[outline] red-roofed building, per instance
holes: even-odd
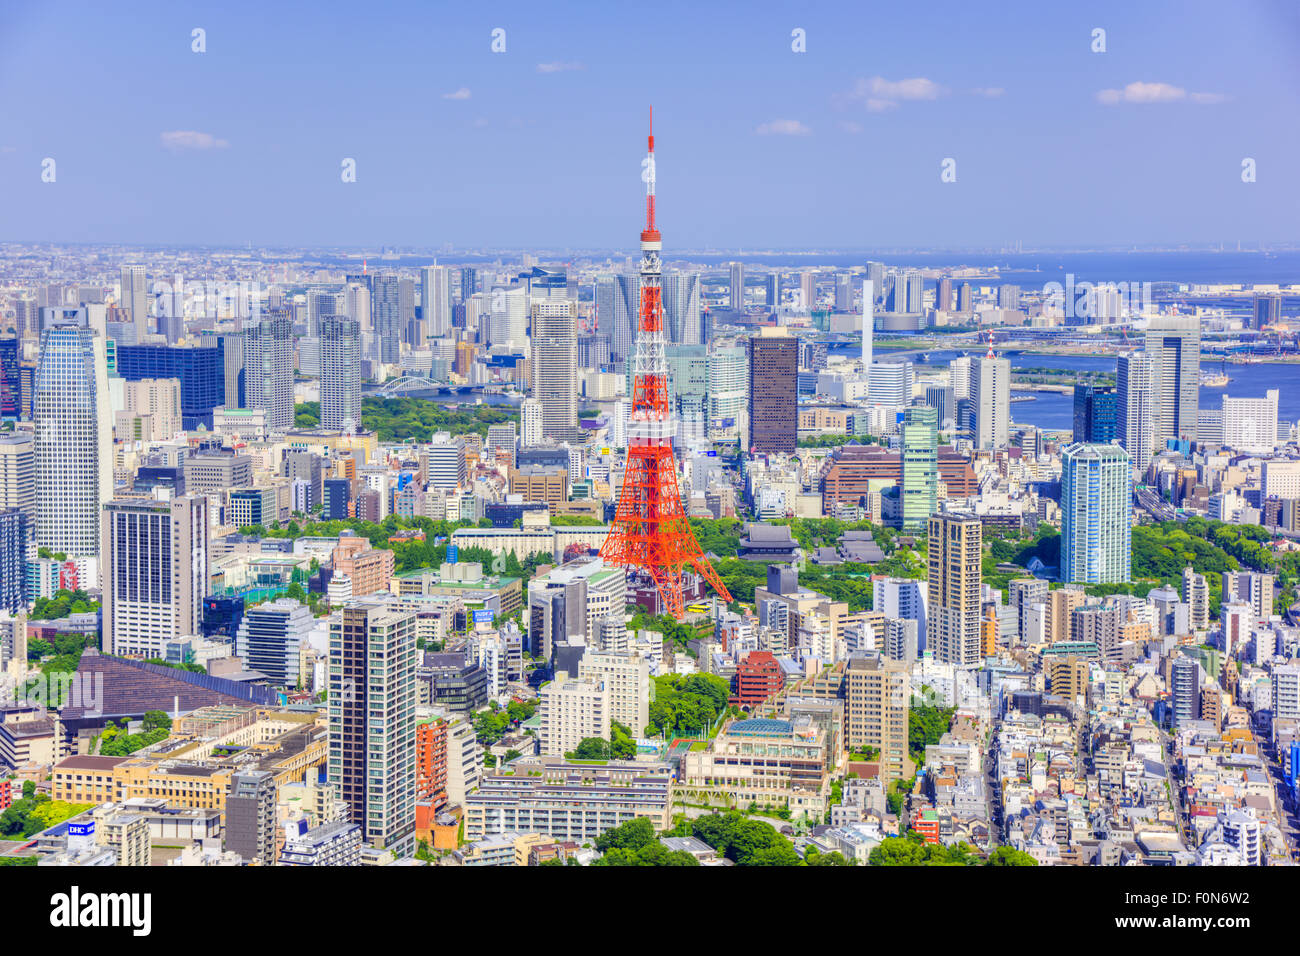
[[[784,686],[784,674],[777,659],[768,651],[751,651],[739,664],[733,683],[733,695],[729,702],[744,708],[751,708],[760,704],[782,690]]]

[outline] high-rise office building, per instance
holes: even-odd
[[[836,274],[834,306],[835,312],[848,313],[853,311],[853,276],[848,273]]]
[[[1062,463],[1060,579],[1064,582],[1095,584],[1127,583],[1130,579],[1132,480],[1130,456],[1122,447],[1112,444],[1074,443],[1062,450]]]
[[[0,417],[15,419],[21,415],[21,379],[20,375],[21,355],[19,338],[1,338],[0,343]]]
[[[910,406],[905,410],[903,423],[900,429],[901,447],[901,509],[903,530],[925,530],[929,518],[936,510],[938,485],[938,425],[936,409],[925,406]]]
[[[1151,462],[1155,443],[1153,366],[1148,353],[1140,351],[1120,356],[1117,363],[1116,414],[1116,437],[1129,455],[1132,466],[1143,473]]]
[[[700,275],[692,272],[668,271],[662,277],[662,291],[664,332],[667,344],[688,345],[703,345],[707,341],[700,296]]]
[[[324,315],[321,320],[320,424],[321,428],[358,431],[361,427],[362,399],[361,386],[360,326],[356,320],[340,315]]]
[[[15,614],[26,610],[28,605],[27,562],[33,556],[34,526],[32,517],[20,508],[0,508],[0,609]],[[0,648],[0,659],[7,655]]]
[[[967,313],[972,311],[973,307],[973,301],[972,288],[969,282],[965,282],[958,287],[957,306],[957,312]]]
[[[749,371],[748,404],[750,452],[755,454],[774,453],[794,454],[797,443],[797,380],[798,340],[783,328],[762,327],[758,334],[748,340]]]
[[[459,272],[460,299],[462,303],[468,301],[478,291],[477,270],[472,267],[462,267]]]
[[[908,748],[908,716],[911,696],[910,681],[910,665],[904,662],[872,656],[852,656],[845,667],[845,701],[844,726],[845,742],[850,749],[876,748],[880,753],[880,780],[886,788],[895,780],[904,779]]]
[[[1170,698],[1175,726],[1180,727],[1189,722],[1200,718],[1201,665],[1194,658],[1179,655],[1172,664],[1170,671]]]
[[[816,274],[810,271],[800,272],[800,306],[805,311],[810,311],[816,307]]]
[[[137,343],[142,343],[149,332],[149,317],[147,280],[144,265],[123,265],[120,272],[121,296],[118,307],[126,310],[135,329]]]
[[[261,315],[260,321],[245,328],[245,382],[246,404],[248,408],[266,410],[266,428],[273,430],[285,430],[292,428],[294,420],[293,335],[292,321],[287,310],[269,310]]]
[[[1279,445],[1278,426],[1278,408],[1280,393],[1278,389],[1268,389],[1263,398],[1240,398],[1224,395],[1221,402],[1222,416],[1222,444],[1242,453],[1260,455],[1270,455]]]
[[[1251,328],[1258,330],[1277,323],[1281,321],[1281,294],[1256,295],[1253,305]]]
[[[313,626],[314,618],[309,608],[293,598],[282,598],[248,608],[239,624],[234,641],[234,651],[247,668],[266,675],[275,685],[293,689],[298,687],[304,676],[300,672],[301,651]]]
[[[1073,424],[1072,437],[1075,442],[1109,443],[1117,439],[1117,393],[1115,388],[1090,385],[1075,385],[1073,392]]]
[[[542,444],[544,435],[543,410],[541,402],[533,397],[521,402],[520,413],[521,426],[520,443],[521,448],[533,447]]]
[[[1193,316],[1159,316],[1150,320],[1144,340],[1144,347],[1151,359],[1153,388],[1153,419],[1156,443],[1162,444],[1169,438],[1196,439],[1200,377],[1200,319]]]
[[[225,848],[240,855],[246,861],[268,866],[276,863],[277,840],[276,833],[277,813],[276,786],[273,773],[265,770],[240,770],[231,775],[229,791],[225,803]]]
[[[36,369],[34,403],[35,435],[34,439],[37,513],[37,544],[52,551],[81,556],[98,555],[101,504],[112,495],[111,430],[107,415],[109,405],[106,372],[103,366],[102,342],[97,344],[89,328],[58,324],[43,331],[40,363]]]
[[[1018,310],[1020,307],[1020,296],[1021,290],[1018,285],[1010,284],[1004,284],[998,287],[998,308],[1004,310]]]
[[[871,404],[883,405],[899,408],[910,404],[914,386],[914,364],[905,360],[874,363],[867,366],[868,380],[868,398]]]
[[[928,525],[928,642],[937,661],[963,667],[976,667],[982,659],[980,635],[980,601],[982,529],[978,515],[962,513],[941,513],[930,517]]]
[[[1011,367],[1009,359],[984,357],[971,360],[970,396],[972,400],[972,439],[976,449],[998,449],[1007,447],[1010,421],[1009,407]]]
[[[947,312],[953,311],[953,280],[949,277],[940,277],[936,283],[935,310]]]
[[[576,305],[571,299],[549,298],[533,302],[532,310],[532,397],[541,404],[543,434],[559,442],[576,438],[577,420],[577,352]]]
[[[435,265],[421,268],[421,308],[424,327],[428,338],[440,338],[448,334],[451,328],[451,294],[450,271],[448,267]]]
[[[378,344],[378,358],[381,363],[397,365],[400,360],[403,329],[402,301],[399,277],[393,273],[376,273],[371,280],[371,299],[370,308],[374,330]]]
[[[781,285],[781,278],[779,273],[775,272],[770,272],[765,279],[765,304],[774,310],[780,307]]]
[[[328,704],[330,724],[329,781],[349,810],[348,821],[361,825],[365,841],[378,849],[391,850],[398,859],[415,853],[416,752],[416,661],[415,612],[402,612],[356,602],[344,608],[330,623],[330,666]]]
[[[165,657],[167,642],[202,633],[203,600],[210,585],[208,573],[209,512],[206,496],[184,495],[170,500],[124,499],[110,501],[104,505],[102,559],[104,649],[110,654]]]
[[[744,283],[744,265],[740,262],[732,262],[730,266],[730,307],[734,310],[742,310],[745,304]]]
[[[35,443],[32,434],[17,432],[0,433],[0,510],[18,508],[28,515],[30,527],[34,530],[37,515],[36,486]]]
[[[116,349],[116,375],[132,382],[150,379],[178,379],[181,384],[181,426],[187,430],[213,427],[213,409],[227,403],[227,370],[225,358],[226,336],[204,336],[204,343],[200,347],[152,345],[119,345]],[[289,385],[292,390],[292,364],[290,364]]]

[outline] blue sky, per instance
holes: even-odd
[[[0,6],[0,239],[160,244],[634,248],[641,212],[639,169],[649,105],[655,106],[661,224],[667,248],[978,248],[1022,240],[1026,246],[1298,240],[1300,199],[1300,6],[1293,3],[997,3],[552,3],[72,4],[54,1]],[[344,157],[356,159],[357,182],[339,180]],[[39,181],[44,157],[56,160],[56,183]],[[194,27],[206,30],[206,53],[190,51]],[[492,29],[506,30],[506,53],[491,52]],[[1106,53],[1091,52],[1092,30],[1106,29]],[[944,158],[956,160],[956,183],[939,180]],[[790,51],[794,28],[806,30],[806,53]],[[1241,182],[1241,162],[1255,159],[1257,182]]]

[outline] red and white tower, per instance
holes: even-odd
[[[627,460],[615,519],[600,552],[601,558],[652,578],[666,610],[677,619],[684,615],[683,576],[688,567],[706,579],[726,602],[732,597],[701,550],[683,510],[677,477],[677,465],[672,443],[675,428],[668,393],[661,278],[661,237],[655,222],[655,172],[654,139],[651,125],[648,156],[642,161],[642,179],[647,186],[646,225],[639,238],[642,252],[640,307],[633,357],[633,393],[629,417]]]

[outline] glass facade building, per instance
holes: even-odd
[[[1092,584],[1125,583],[1130,580],[1132,475],[1130,457],[1121,446],[1110,444],[1074,443],[1062,450],[1062,463],[1060,581]]]

